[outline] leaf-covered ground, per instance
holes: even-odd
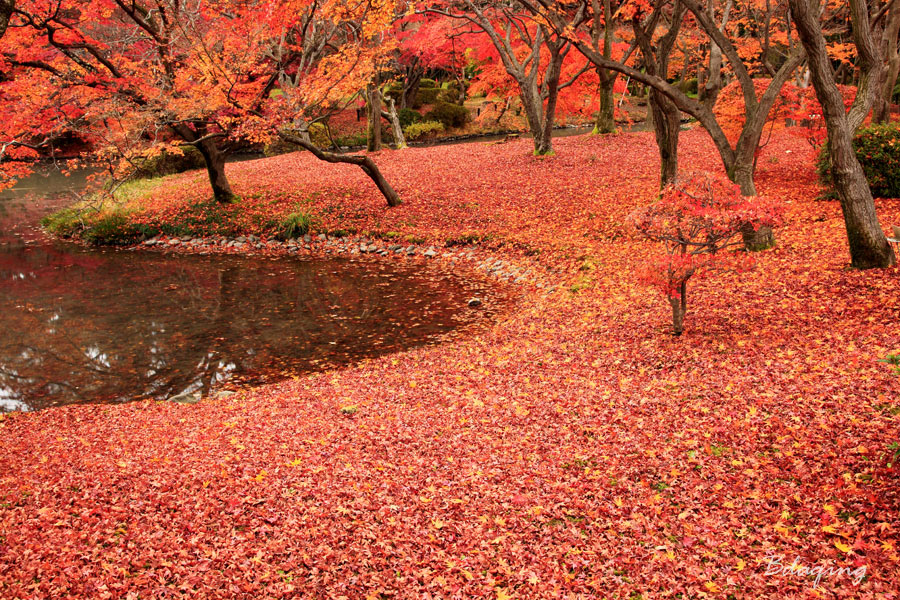
[[[561,269],[571,285],[552,294],[528,293],[489,330],[470,337],[189,406],[160,403],[71,407],[7,416],[0,425],[0,597],[272,598],[897,598],[900,572],[900,478],[888,465],[888,445],[900,438],[900,377],[880,360],[900,347],[898,270],[850,272],[839,206],[820,201],[805,142],[778,134],[759,159],[760,191],[784,202],[786,217],[777,248],[762,255],[755,273],[715,278],[692,286],[685,336],[671,337],[666,300],[636,282],[632,273],[655,249],[629,233],[624,217],[654,194],[657,167],[651,133],[558,139],[556,157],[532,158],[527,141],[386,152],[377,159],[406,200],[402,207],[388,210],[360,174],[297,154],[230,166],[236,189],[264,212],[305,199],[323,216],[321,226],[413,234],[438,242],[476,233],[511,257],[521,253]],[[681,162],[693,168],[720,168],[704,133],[684,134]],[[170,215],[194,188],[191,175],[176,179],[153,210]],[[900,201],[878,201],[884,226],[900,221]],[[783,570],[791,565],[830,568],[821,577]],[[840,566],[865,576],[859,585]]]

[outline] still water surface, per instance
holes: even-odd
[[[71,201],[64,190],[81,182],[57,175],[31,177],[0,197],[0,410],[32,410],[68,403],[121,402],[142,398],[164,398],[200,389],[205,395],[218,387],[239,381],[260,382],[434,342],[451,332],[489,318],[490,310],[468,308],[467,299],[492,295],[485,283],[466,280],[441,270],[437,263],[357,261],[348,258],[318,259],[183,255],[110,249],[90,249],[47,238],[37,225],[42,215]]]

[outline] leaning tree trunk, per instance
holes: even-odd
[[[842,208],[848,239],[852,266],[860,269],[889,267],[895,263],[895,257],[878,220],[873,197],[864,173],[852,145],[853,129],[840,92],[835,84],[834,73],[817,13],[812,12],[807,0],[790,0],[790,6],[800,39],[807,51],[812,82],[823,111],[827,129],[834,184]],[[877,56],[868,21],[868,14],[865,2],[850,0],[853,18],[854,36],[864,77],[879,83],[881,62]],[[871,99],[857,98],[850,112],[860,114],[868,111],[871,106]]]
[[[284,140],[302,147],[310,152],[319,159],[331,163],[340,163],[358,165],[367,176],[371,178],[387,201],[389,207],[394,207],[401,204],[401,198],[381,172],[370,156],[344,155],[324,151],[312,144],[307,131],[303,131],[300,136],[285,132],[279,132],[280,137]]]

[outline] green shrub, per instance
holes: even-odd
[[[441,122],[446,128],[461,127],[471,118],[469,112],[465,107],[449,103],[438,103],[425,116],[425,121],[434,121]]]
[[[420,81],[420,88],[435,88],[440,87],[434,79],[428,78],[422,78]]]
[[[857,156],[862,166],[873,195],[882,198],[900,198],[900,130],[895,123],[894,124],[876,125],[861,129],[854,137],[853,144]],[[822,185],[826,188],[826,197],[834,197],[833,180],[831,169],[829,146],[825,144],[821,150],[817,162],[817,169]]]
[[[414,110],[407,108],[403,108],[398,111],[398,118],[400,122],[401,128],[405,130],[410,125],[422,122],[423,118],[421,114]]]
[[[434,121],[425,121],[420,123],[415,123],[404,129],[405,137],[409,140],[415,140],[436,133],[443,131],[445,128],[443,123]]]
[[[276,232],[276,237],[282,240],[286,240],[300,237],[308,233],[314,222],[312,215],[303,211],[299,210],[286,216],[278,226]]]
[[[458,89],[445,89],[440,92],[437,99],[438,103],[444,103],[459,104],[460,97]]]
[[[443,91],[439,88],[424,88],[420,87],[417,93],[414,103],[414,109],[426,105],[436,104],[439,94]]]
[[[148,156],[135,157],[132,161],[130,178],[136,179],[158,177],[206,167],[202,153],[192,146],[181,146],[182,154],[175,151],[165,151]]]

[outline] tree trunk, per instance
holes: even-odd
[[[660,189],[664,188],[674,182],[678,174],[678,144],[680,132],[680,112],[674,104],[664,95],[652,90],[650,96],[650,108],[656,141],[659,151],[661,164],[660,169]]]
[[[0,37],[3,37],[8,27],[9,22],[15,7],[15,0],[0,0]]]
[[[561,69],[564,58],[558,47],[550,46],[550,60],[544,76],[544,93],[538,97],[538,102],[542,105],[546,97],[546,107],[543,112],[543,121],[541,125],[541,133],[540,140],[535,139],[535,155],[546,155],[553,154],[552,135],[555,124],[555,114],[558,97]]]
[[[615,111],[614,84],[616,79],[616,75],[606,69],[599,69],[598,67],[597,71],[600,82],[600,108],[596,118],[593,134],[606,134],[615,132],[616,126],[614,117]]]
[[[411,65],[407,66],[404,70],[405,78],[404,76],[403,87],[400,97],[400,109],[408,108],[412,108],[416,99],[424,71],[420,66],[418,57],[413,57]]]
[[[900,37],[900,3],[895,1],[890,6],[881,40],[882,50],[887,59],[886,77],[875,101],[873,116],[873,123],[887,123],[890,119],[890,108],[894,90],[900,70],[900,50],[898,50],[898,37]]]
[[[367,138],[367,150],[370,152],[376,152],[382,150],[381,121],[382,108],[381,105],[381,94],[377,84],[367,84],[367,102],[368,110],[367,115],[368,119]]]
[[[729,178],[739,186],[742,195],[752,197],[757,195],[754,179],[755,164],[751,154],[751,158],[740,154],[728,172]],[[745,249],[752,252],[765,250],[771,248],[775,245],[775,239],[774,232],[771,227],[763,226],[755,229],[752,225],[745,225],[741,231]]]
[[[194,145],[203,156],[214,198],[219,204],[227,204],[233,202],[235,198],[225,172],[225,154],[219,150],[214,140],[210,139]]]
[[[382,116],[388,120],[391,123],[397,150],[407,148],[407,144],[405,138],[395,105],[394,98],[388,97],[386,103],[388,107],[388,110],[382,112]]]
[[[686,281],[684,281],[680,284],[679,289],[680,297],[674,297],[670,296],[669,299],[673,312],[673,332],[675,336],[680,336],[683,332],[683,324],[686,313]]]
[[[852,146],[853,127],[834,79],[834,71],[829,58],[818,14],[811,11],[807,0],[790,0],[790,6],[800,38],[807,52],[812,81],[825,116],[835,190],[839,197],[848,237],[852,266],[860,269],[889,267],[895,263],[895,257],[877,218],[874,201],[864,173]],[[853,17],[854,37],[860,56],[861,67],[865,70],[862,79],[877,82],[882,63],[873,54],[873,46],[865,2],[851,0],[851,13]],[[850,111],[858,114],[867,113],[873,99],[858,97]]]
[[[319,159],[331,163],[341,163],[357,165],[371,178],[387,201],[389,207],[394,207],[400,205],[401,201],[400,197],[380,171],[370,156],[344,155],[323,151],[310,142],[308,132],[304,131],[301,136],[280,132],[280,137],[286,141],[300,146],[309,151]]]

